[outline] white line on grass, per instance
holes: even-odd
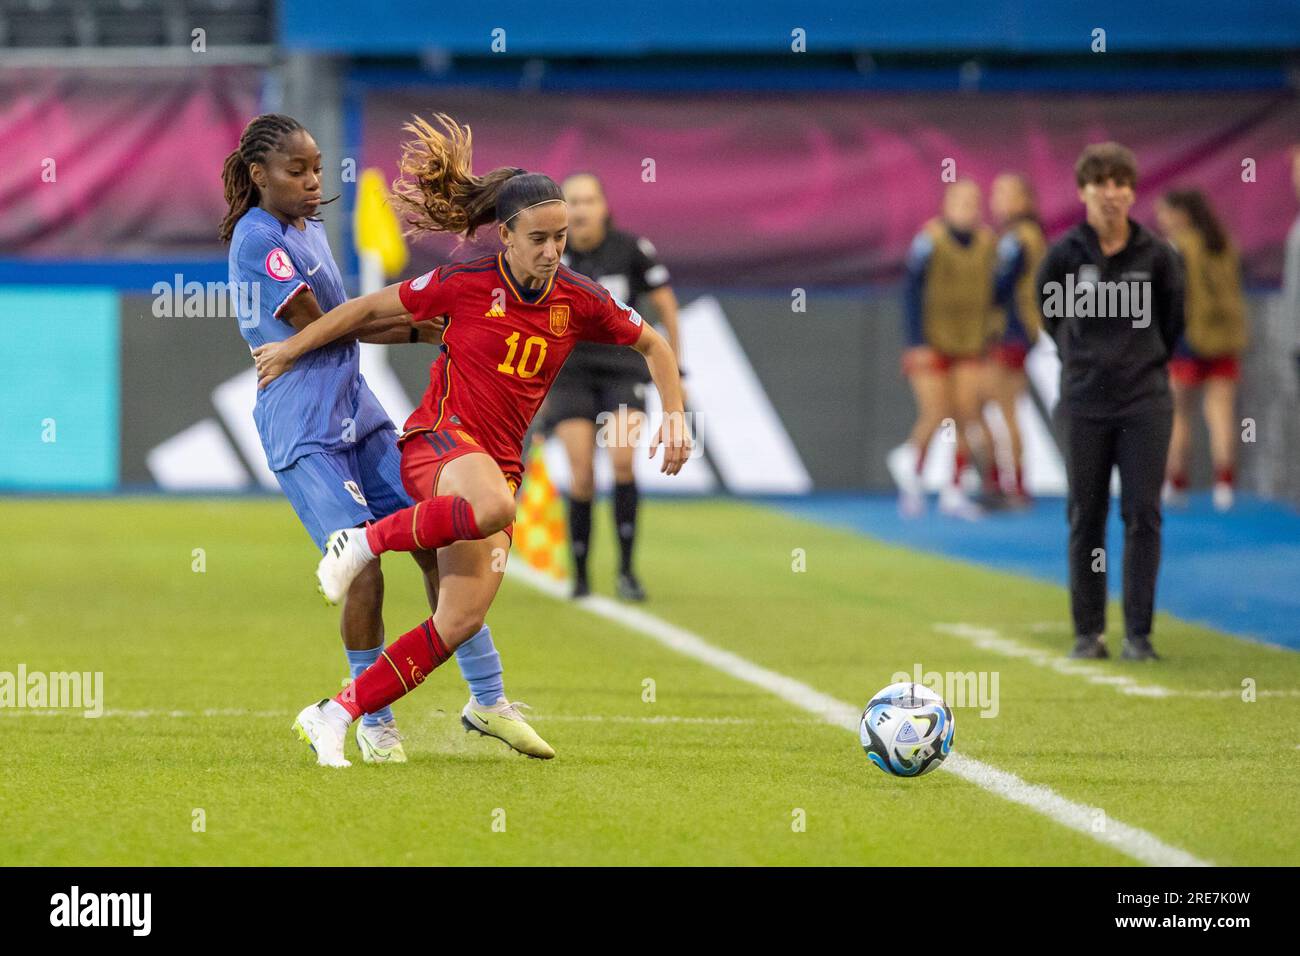
[[[1096,664],[1068,658],[1036,646],[1021,643],[1003,636],[996,629],[960,623],[935,623],[932,629],[939,633],[965,639],[981,650],[1027,661],[1032,664],[1071,676],[1081,677],[1094,684],[1112,687],[1116,690],[1127,695],[1157,698],[1186,697],[1207,699],[1240,697],[1242,689],[1212,690],[1179,690],[1153,684],[1142,683],[1129,676],[1112,673]],[[1300,697],[1300,689],[1271,689],[1255,691],[1256,697]]]
[[[780,720],[722,716],[717,717],[669,715],[642,716],[599,714],[551,714],[536,711],[534,717],[550,722],[600,722],[657,725],[677,724],[690,725],[763,725],[767,726],[801,724],[814,725],[819,721],[808,719],[790,719]],[[198,711],[153,709],[110,709],[104,711],[100,718],[157,719],[227,718],[284,718],[292,716],[295,712],[287,710],[208,709]],[[11,717],[68,717],[85,718],[82,710],[74,708],[61,709],[41,708],[2,708],[0,716]],[[459,717],[459,712],[435,711],[425,715],[425,719],[433,719]]]
[[[1116,690],[1134,695],[1160,698],[1174,696],[1176,692],[1163,686],[1140,683],[1132,677],[1110,673],[1093,664],[1071,659],[1035,646],[1023,644],[1002,636],[995,629],[960,623],[934,623],[933,631],[967,640],[980,650],[1018,659],[1068,675],[1082,677],[1090,683],[1113,686]]]
[[[99,717],[87,717],[82,708],[0,708],[0,716],[10,717],[33,716],[43,717],[64,716],[88,719],[117,718],[143,719],[166,718],[204,718],[233,717],[276,718],[292,716],[293,712],[285,710],[255,710],[231,708],[210,708],[196,711],[157,709],[105,709]]]
[[[1068,799],[1043,786],[1031,784],[1013,774],[955,752],[940,766],[981,788],[1027,808],[1145,864],[1156,866],[1208,866],[1212,864],[1166,843],[1151,833],[1118,821],[1101,810]],[[592,596],[571,602],[578,607],[652,639],[669,648],[771,693],[835,726],[857,733],[860,709],[826,695],[793,678],[768,669],[711,644],[695,634],[652,615],[602,596]],[[556,599],[569,602],[567,587],[516,560],[508,565],[508,575]]]

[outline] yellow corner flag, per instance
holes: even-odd
[[[568,578],[567,535],[563,506],[546,468],[542,451],[544,443],[540,440],[534,440],[529,451],[522,482],[514,535],[514,548],[528,565],[550,576],[560,579]]]
[[[369,258],[380,266],[384,277],[392,277],[401,273],[408,263],[409,255],[398,218],[389,201],[389,195],[382,175],[377,169],[371,168],[363,171],[359,180],[354,218],[354,239],[357,252],[363,259]]]

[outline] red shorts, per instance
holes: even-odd
[[[902,357],[900,364],[902,374],[906,377],[917,372],[926,371],[939,374],[948,373],[954,365],[963,363],[980,362],[985,358],[980,354],[953,356],[931,348],[930,353],[932,360],[929,364],[915,363],[909,360],[907,351]]]
[[[997,363],[1010,370],[1023,370],[1029,349],[1027,344],[1016,342],[1005,342],[994,345],[991,351],[991,356]]]
[[[1226,355],[1213,358],[1202,358],[1179,356],[1172,358],[1169,363],[1169,370],[1172,381],[1182,386],[1196,386],[1201,384],[1208,378],[1217,377],[1237,381],[1240,377],[1240,367],[1239,358],[1235,355]]]
[[[404,436],[399,441],[401,448],[401,479],[408,494],[416,501],[426,500],[436,495],[437,483],[442,469],[449,462],[468,453],[486,453],[482,446],[468,433],[459,429],[418,432]],[[512,472],[505,475],[511,494],[516,493],[521,483],[521,475]],[[504,529],[513,541],[513,522]]]

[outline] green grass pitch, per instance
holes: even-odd
[[[1126,865],[1127,855],[941,770],[918,780],[891,779],[868,764],[854,736],[756,688],[508,577],[489,620],[505,663],[507,693],[534,706],[534,723],[560,753],[552,762],[529,761],[458,726],[465,686],[451,663],[395,708],[412,758],[408,765],[320,769],[289,729],[298,708],[337,689],[345,672],[334,611],[313,589],[314,552],[285,502],[269,500],[8,500],[0,502],[0,671],[103,671],[106,716],[0,709],[0,865],[448,864]],[[1066,621],[1066,594],[1056,587],[885,545],[738,501],[646,501],[639,563],[652,599],[646,610],[765,667],[859,706],[898,671],[998,672],[998,715],[957,707],[956,749],[1218,864],[1294,864],[1300,848],[1300,654],[1238,640],[1161,614],[1156,636],[1168,659],[1152,666],[1100,661],[1103,675],[1126,676],[1173,691],[1162,698],[1137,695],[1027,657],[995,654],[933,627],[937,621],[987,627],[1016,644],[1064,654],[1069,636],[1041,623]],[[413,561],[385,556],[389,639],[428,615]],[[613,541],[604,504],[597,508],[593,569],[596,590],[612,591]],[[1257,700],[1241,700],[1242,680],[1255,681]],[[654,680],[655,701],[642,700],[646,679]],[[203,549],[204,572],[193,571],[195,549]],[[798,548],[807,569],[792,570]]]

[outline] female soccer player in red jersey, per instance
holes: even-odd
[[[259,391],[254,416],[270,468],[320,552],[325,550],[329,534],[340,527],[359,526],[413,504],[402,484],[396,429],[360,374],[358,346],[348,336],[311,353],[271,387]],[[240,294],[240,331],[251,347],[289,337],[347,298],[344,285],[316,211],[321,205],[321,154],[312,135],[295,118],[266,113],[251,120],[223,167],[223,185],[228,207],[219,234],[232,245],[229,259],[231,288],[255,289],[251,312]],[[487,625],[456,649],[455,658],[471,692],[461,718],[481,732],[535,757],[554,756],[551,747],[523,720],[505,696],[502,664]],[[344,600],[341,627],[350,675],[359,675],[383,653],[383,578],[375,561],[353,580]],[[365,762],[406,762],[405,749],[390,710],[385,707],[356,723],[356,740]],[[407,314],[356,331],[360,341],[384,343],[419,341],[441,344],[441,327],[434,321],[413,326]],[[437,607],[437,553],[411,552],[423,573],[430,609]]]
[[[299,734],[314,747],[321,765],[344,766],[341,746],[350,722],[409,693],[481,626],[498,588],[513,525],[524,434],[566,357],[579,340],[631,346],[643,354],[662,399],[665,417],[649,448],[651,457],[664,444],[663,472],[676,475],[690,453],[677,365],[669,344],[635,312],[591,280],[562,266],[568,214],[560,187],[547,176],[505,166],[480,177],[471,173],[471,131],[440,114],[441,131],[419,118],[404,128],[415,137],[404,148],[395,193],[414,232],[441,231],[472,237],[478,228],[495,221],[504,252],[452,265],[342,304],[294,336],[255,351],[261,386],[286,372],[297,358],[377,318],[410,313],[417,323],[447,315],[442,347],[421,406],[408,418],[401,438],[403,483],[417,504],[359,529],[342,529],[331,535],[317,573],[326,600],[337,601],[358,573],[384,551],[438,549],[441,586],[436,614],[389,645],[380,660],[337,697],[303,709],[294,725]]]

